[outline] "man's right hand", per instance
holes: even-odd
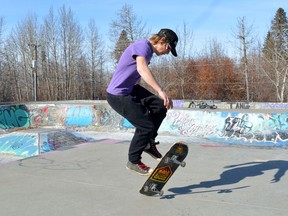
[[[173,108],[173,104],[172,99],[168,97],[168,96],[164,91],[160,91],[159,93],[158,91],[159,96],[163,99],[164,103],[164,106],[168,109]]]

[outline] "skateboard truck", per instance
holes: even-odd
[[[182,161],[183,162],[179,162],[179,161],[175,159],[171,160],[174,161],[172,162],[181,166],[181,167],[185,167],[186,166],[186,162]]]
[[[164,195],[164,191],[162,190],[160,191],[154,188],[153,189],[152,187],[150,191],[148,186],[145,186],[144,189],[145,192],[149,192],[148,191],[154,192],[160,196],[163,196]]]
[[[181,162],[177,160],[177,156],[174,155],[170,158],[166,158],[165,163],[169,163],[169,161],[171,161],[176,164],[182,166],[180,167],[185,167],[186,166],[186,162],[184,161]]]

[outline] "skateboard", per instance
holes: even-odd
[[[184,160],[186,157],[188,153],[188,146],[183,142],[176,142],[165,155],[158,164],[147,180],[142,187],[139,192],[142,194],[149,196],[153,196],[159,194],[157,195],[163,196],[164,193],[162,189],[179,166],[180,165],[181,167],[185,167],[186,163]]]

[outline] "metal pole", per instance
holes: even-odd
[[[34,101],[37,101],[37,73],[35,68],[34,73]]]
[[[41,45],[33,44],[28,44],[28,45],[33,47],[34,49],[34,59],[32,61],[33,77],[33,95],[34,101],[37,101],[37,63],[38,57],[37,48]]]

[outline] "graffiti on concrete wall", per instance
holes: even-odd
[[[176,107],[185,107],[185,101],[183,100],[173,100],[173,106]]]
[[[72,128],[76,130],[80,130],[87,129],[91,130],[104,129],[111,130],[111,128],[121,128],[121,117],[114,111],[106,106],[88,105],[84,105],[55,104],[51,104],[47,105],[29,105],[31,124],[35,128],[45,126],[68,128]]]
[[[75,129],[80,128],[84,128],[93,130],[98,128],[103,127],[119,126],[119,122],[120,121],[116,122],[119,118],[116,113],[111,110],[101,106],[89,105],[53,105],[49,104],[49,105],[29,105],[31,125],[35,128],[45,126],[58,127],[73,128]]]
[[[5,130],[6,129],[11,129],[25,127],[29,127],[30,125],[29,111],[27,110],[26,106],[22,105],[16,105],[12,106],[4,106],[0,107],[0,128]]]
[[[175,135],[198,136],[208,136],[215,133],[216,130],[218,126],[217,121],[213,121],[213,116],[218,115],[214,112],[204,111],[193,111],[193,112],[185,110],[168,110],[167,115],[158,131],[165,131]]]
[[[52,104],[46,105],[38,104],[36,105],[30,105],[28,106],[30,113],[30,117],[31,125],[32,127],[51,126],[56,127],[63,126],[65,122],[65,119],[67,107],[62,105],[56,105]]]
[[[167,132],[170,134],[192,136],[197,136],[206,137],[218,141],[231,143],[262,144],[264,143],[270,145],[288,145],[288,113],[275,113],[269,114],[264,113],[260,114],[256,113],[220,112],[198,111],[190,112],[186,110],[172,110],[167,113],[167,116],[164,120],[159,130],[161,132]]]
[[[29,157],[38,155],[47,152],[59,149],[60,148],[70,148],[78,144],[90,141],[94,140],[93,139],[80,136],[68,131],[64,130],[57,131],[28,133],[22,132],[16,132],[5,134],[0,136],[0,152],[6,154],[24,157]]]
[[[98,123],[100,123],[99,127],[112,128],[110,127],[117,128],[119,127],[120,117],[116,112],[111,109],[103,108],[101,109],[99,109],[98,117],[100,122]]]
[[[41,133],[39,134],[40,146],[40,152],[41,154],[47,152],[59,149],[60,148],[69,148],[77,144],[88,142],[94,140],[87,137],[78,136],[77,134],[64,130],[59,130],[61,131],[53,131],[45,133]]]
[[[120,123],[120,128],[123,129],[134,129],[135,128],[127,119],[123,118]]]
[[[166,133],[172,135],[182,135],[194,137],[207,137],[217,141],[245,143],[269,143],[282,145],[283,144],[288,145],[288,113],[257,113],[229,112],[204,110],[172,109],[167,112],[167,115],[159,129],[159,133]],[[54,128],[68,128],[78,130],[88,130],[115,131],[120,130],[131,131],[135,128],[128,120],[123,118],[108,106],[104,104],[86,104],[82,105],[68,104],[34,104],[26,105],[0,106],[0,129],[12,129],[24,127],[35,128],[47,126]],[[47,146],[42,149],[43,150],[56,147],[47,142]]]
[[[90,106],[84,105],[86,106],[81,105],[83,106],[69,106],[67,109],[65,124],[69,126],[69,125],[86,126],[91,125],[91,124],[93,120],[92,107]]]
[[[37,139],[38,141],[38,136],[34,134],[19,134],[11,133],[13,134],[8,134],[0,136],[0,152],[2,153],[9,154],[26,157],[27,156],[33,156],[38,155],[39,151],[38,150],[38,144]]]
[[[235,136],[239,137],[240,136],[244,134],[248,134],[252,132],[253,123],[249,121],[249,117],[248,114],[245,114],[241,117],[230,117],[230,116],[225,119],[225,125],[223,129],[223,133],[222,136],[232,137]]]
[[[227,102],[228,105],[229,103],[230,109],[249,109],[250,107],[250,106],[249,102]]]
[[[259,103],[259,107],[263,109],[288,109],[288,103]]]
[[[230,140],[235,140],[239,142],[258,143],[269,143],[273,144],[277,143],[281,145],[288,142],[288,114],[286,113],[259,114],[251,113],[247,114],[239,113],[233,113],[227,115],[224,121],[224,125],[219,136]]]

